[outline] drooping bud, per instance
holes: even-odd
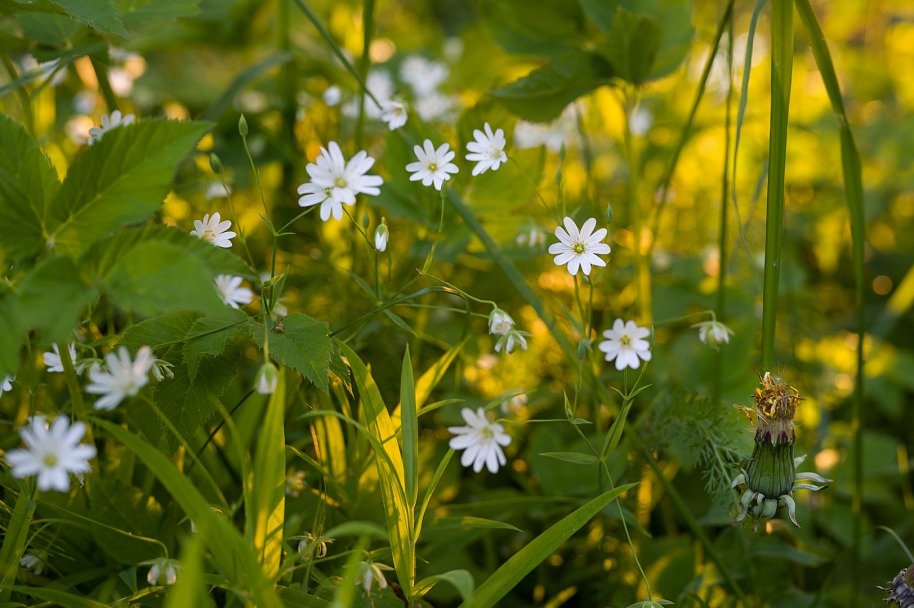
[[[377,251],[382,252],[386,251],[389,238],[389,230],[382,219],[382,223],[376,228],[374,239],[375,246]]]
[[[271,363],[267,362],[262,365],[257,374],[255,382],[255,388],[258,393],[263,394],[271,394],[275,391],[279,377],[279,373],[276,367]]]

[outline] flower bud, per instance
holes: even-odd
[[[242,138],[246,138],[248,134],[248,125],[246,119],[243,114],[241,114],[238,125],[239,132]]]
[[[257,374],[255,382],[255,388],[258,393],[263,394],[271,394],[275,391],[279,377],[279,372],[275,366],[271,363],[267,362],[262,365]]]
[[[215,153],[211,153],[209,157],[210,165],[212,170],[215,174],[219,174],[223,173],[223,166],[221,160]]]
[[[375,246],[377,251],[382,252],[386,251],[388,243],[389,233],[387,226],[383,223],[383,219],[382,222],[377,228],[375,232],[374,239]]]
[[[502,336],[507,335],[513,328],[515,324],[514,320],[504,311],[496,307],[490,314],[488,320],[489,330],[490,334]]]

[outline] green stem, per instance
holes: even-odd
[[[88,422],[86,408],[78,378],[73,361],[71,359],[67,342],[61,342],[57,344],[61,363],[64,370],[64,375],[73,406],[73,411],[76,418],[84,422]],[[91,425],[86,424],[85,440],[94,445],[94,443]]]
[[[627,91],[624,104],[625,116],[623,129],[625,154],[628,163],[629,179],[628,199],[630,223],[633,234],[633,247],[636,291],[639,310],[639,320],[643,323],[651,323],[652,314],[650,268],[650,260],[641,247],[643,224],[642,212],[638,195],[640,175],[640,170],[636,147],[630,129],[630,118],[637,105],[637,99],[632,100]]]
[[[786,149],[793,57],[793,0],[773,0],[771,14],[772,41],[771,108],[769,146],[769,168],[766,229],[761,359],[762,369],[771,370],[774,364],[775,336],[779,278],[781,264],[781,250],[782,228],[785,193]]]
[[[113,113],[118,107],[117,99],[111,87],[108,79],[107,70],[98,60],[90,56],[90,62],[95,73],[99,88],[102,93],[108,107],[109,113]]]

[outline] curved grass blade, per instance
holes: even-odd
[[[252,530],[254,546],[259,555],[266,574],[274,578],[279,571],[282,552],[286,481],[284,420],[286,385],[285,368],[280,368],[277,385],[269,400],[261,430],[258,438],[254,461],[253,498],[253,507],[247,511],[249,530]]]
[[[489,608],[494,606],[530,572],[556,550],[569,538],[582,527],[597,513],[623,493],[638,484],[633,483],[618,487],[595,498],[549,528],[501,566],[473,593],[472,600],[463,602],[460,608]]]
[[[11,596],[11,587],[9,583],[14,582],[27,541],[29,526],[36,507],[37,503],[28,496],[27,492],[20,492],[5,533],[0,556],[0,602],[8,602]]]

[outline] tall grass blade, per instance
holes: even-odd
[[[772,0],[771,31],[772,58],[771,81],[771,102],[769,144],[769,167],[766,228],[761,358],[761,365],[764,370],[772,370],[774,362],[775,336],[779,277],[781,265],[781,247],[783,212],[785,200],[786,149],[788,125],[789,103],[792,80],[793,52],[793,0]]]
[[[37,503],[29,497],[27,492],[23,491],[19,495],[13,510],[9,524],[5,532],[3,543],[0,549],[0,602],[9,602],[11,595],[11,588],[19,568],[21,559],[27,542],[29,526],[36,507]]]
[[[208,587],[204,577],[204,537],[199,533],[191,536],[184,547],[181,557],[181,570],[174,588],[169,591],[164,608],[184,608],[192,606],[196,608],[207,608],[215,605],[207,592]]]
[[[616,488],[598,496],[558,522],[545,531],[498,568],[473,594],[472,600],[461,604],[461,608],[489,608],[498,604],[510,590],[514,588],[525,576],[541,563],[609,503],[637,484],[628,484]]]
[[[408,344],[407,346],[402,365],[400,395],[403,454],[405,478],[405,492],[410,509],[414,509],[418,498],[418,460],[419,456],[418,417],[415,389]]]
[[[279,570],[282,552],[285,499],[285,483],[286,479],[284,421],[286,385],[285,368],[281,366],[276,389],[270,397],[257,443],[254,461],[253,498],[253,507],[247,515],[248,521],[253,523],[253,542],[266,574],[271,577],[275,577]]]
[[[864,415],[864,339],[866,328],[864,303],[865,289],[864,254],[865,231],[864,200],[861,160],[847,118],[839,85],[829,50],[824,35],[808,0],[796,0],[797,9],[808,35],[815,60],[821,75],[833,110],[837,116],[840,135],[842,167],[846,198],[849,210],[854,264],[856,324],[858,339],[856,357],[857,368],[852,415],[852,423],[854,452],[854,486],[852,504],[854,518],[854,547],[851,566],[852,578],[852,605],[856,605],[860,577],[860,543],[862,535],[863,459],[863,433],[866,426]]]

